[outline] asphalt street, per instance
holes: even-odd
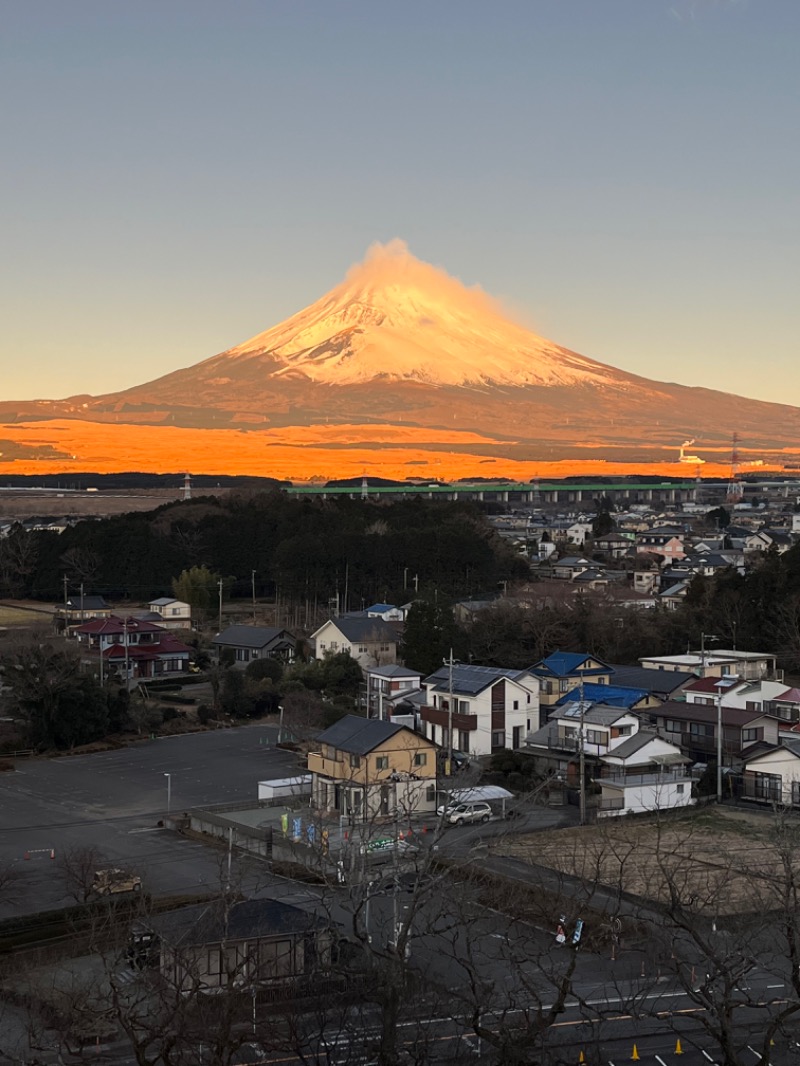
[[[16,771],[0,774],[0,866],[11,865],[22,875],[15,902],[0,900],[0,916],[60,906],[68,902],[57,859],[66,850],[81,846],[96,846],[106,863],[133,869],[142,875],[145,889],[158,894],[190,892],[220,883],[220,852],[157,826],[168,810],[168,781],[172,813],[198,806],[257,800],[257,781],[288,776],[298,771],[295,755],[275,748],[276,728],[257,724],[231,729],[143,741],[118,751],[50,759],[19,760]]]

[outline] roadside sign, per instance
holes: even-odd
[[[577,945],[580,942],[583,930],[584,925],[584,921],[581,919],[577,919],[575,929],[573,935],[572,941],[573,945]]]

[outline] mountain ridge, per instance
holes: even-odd
[[[35,440],[43,446],[56,446],[63,431],[54,421],[66,419],[99,424],[278,433],[281,447],[291,447],[294,433],[299,464],[303,460],[304,430],[311,428],[339,462],[342,450],[378,440],[381,427],[387,446],[396,446],[396,427],[415,429],[415,464],[419,448],[465,450],[489,463],[491,456],[524,464],[581,450],[596,458],[615,448],[644,461],[661,461],[664,449],[676,455],[682,440],[696,438],[696,450],[722,451],[736,428],[746,449],[776,457],[800,441],[800,409],[693,386],[656,381],[618,369],[562,347],[509,318],[490,296],[415,258],[401,241],[373,247],[338,286],[284,321],[212,357],[121,391],[60,401],[0,402],[0,419],[9,435],[12,425],[27,420],[52,427]],[[349,442],[334,434],[333,427],[354,427]]]

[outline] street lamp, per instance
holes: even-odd
[[[171,811],[171,773],[165,772],[164,775],[167,780],[167,814],[169,815]]]

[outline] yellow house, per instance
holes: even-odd
[[[387,721],[347,715],[317,737],[318,750],[308,755],[308,769],[312,776],[312,804],[318,811],[357,816],[365,820],[373,817],[392,816],[397,812],[407,815],[435,811],[436,804],[437,745],[408,727]]]

